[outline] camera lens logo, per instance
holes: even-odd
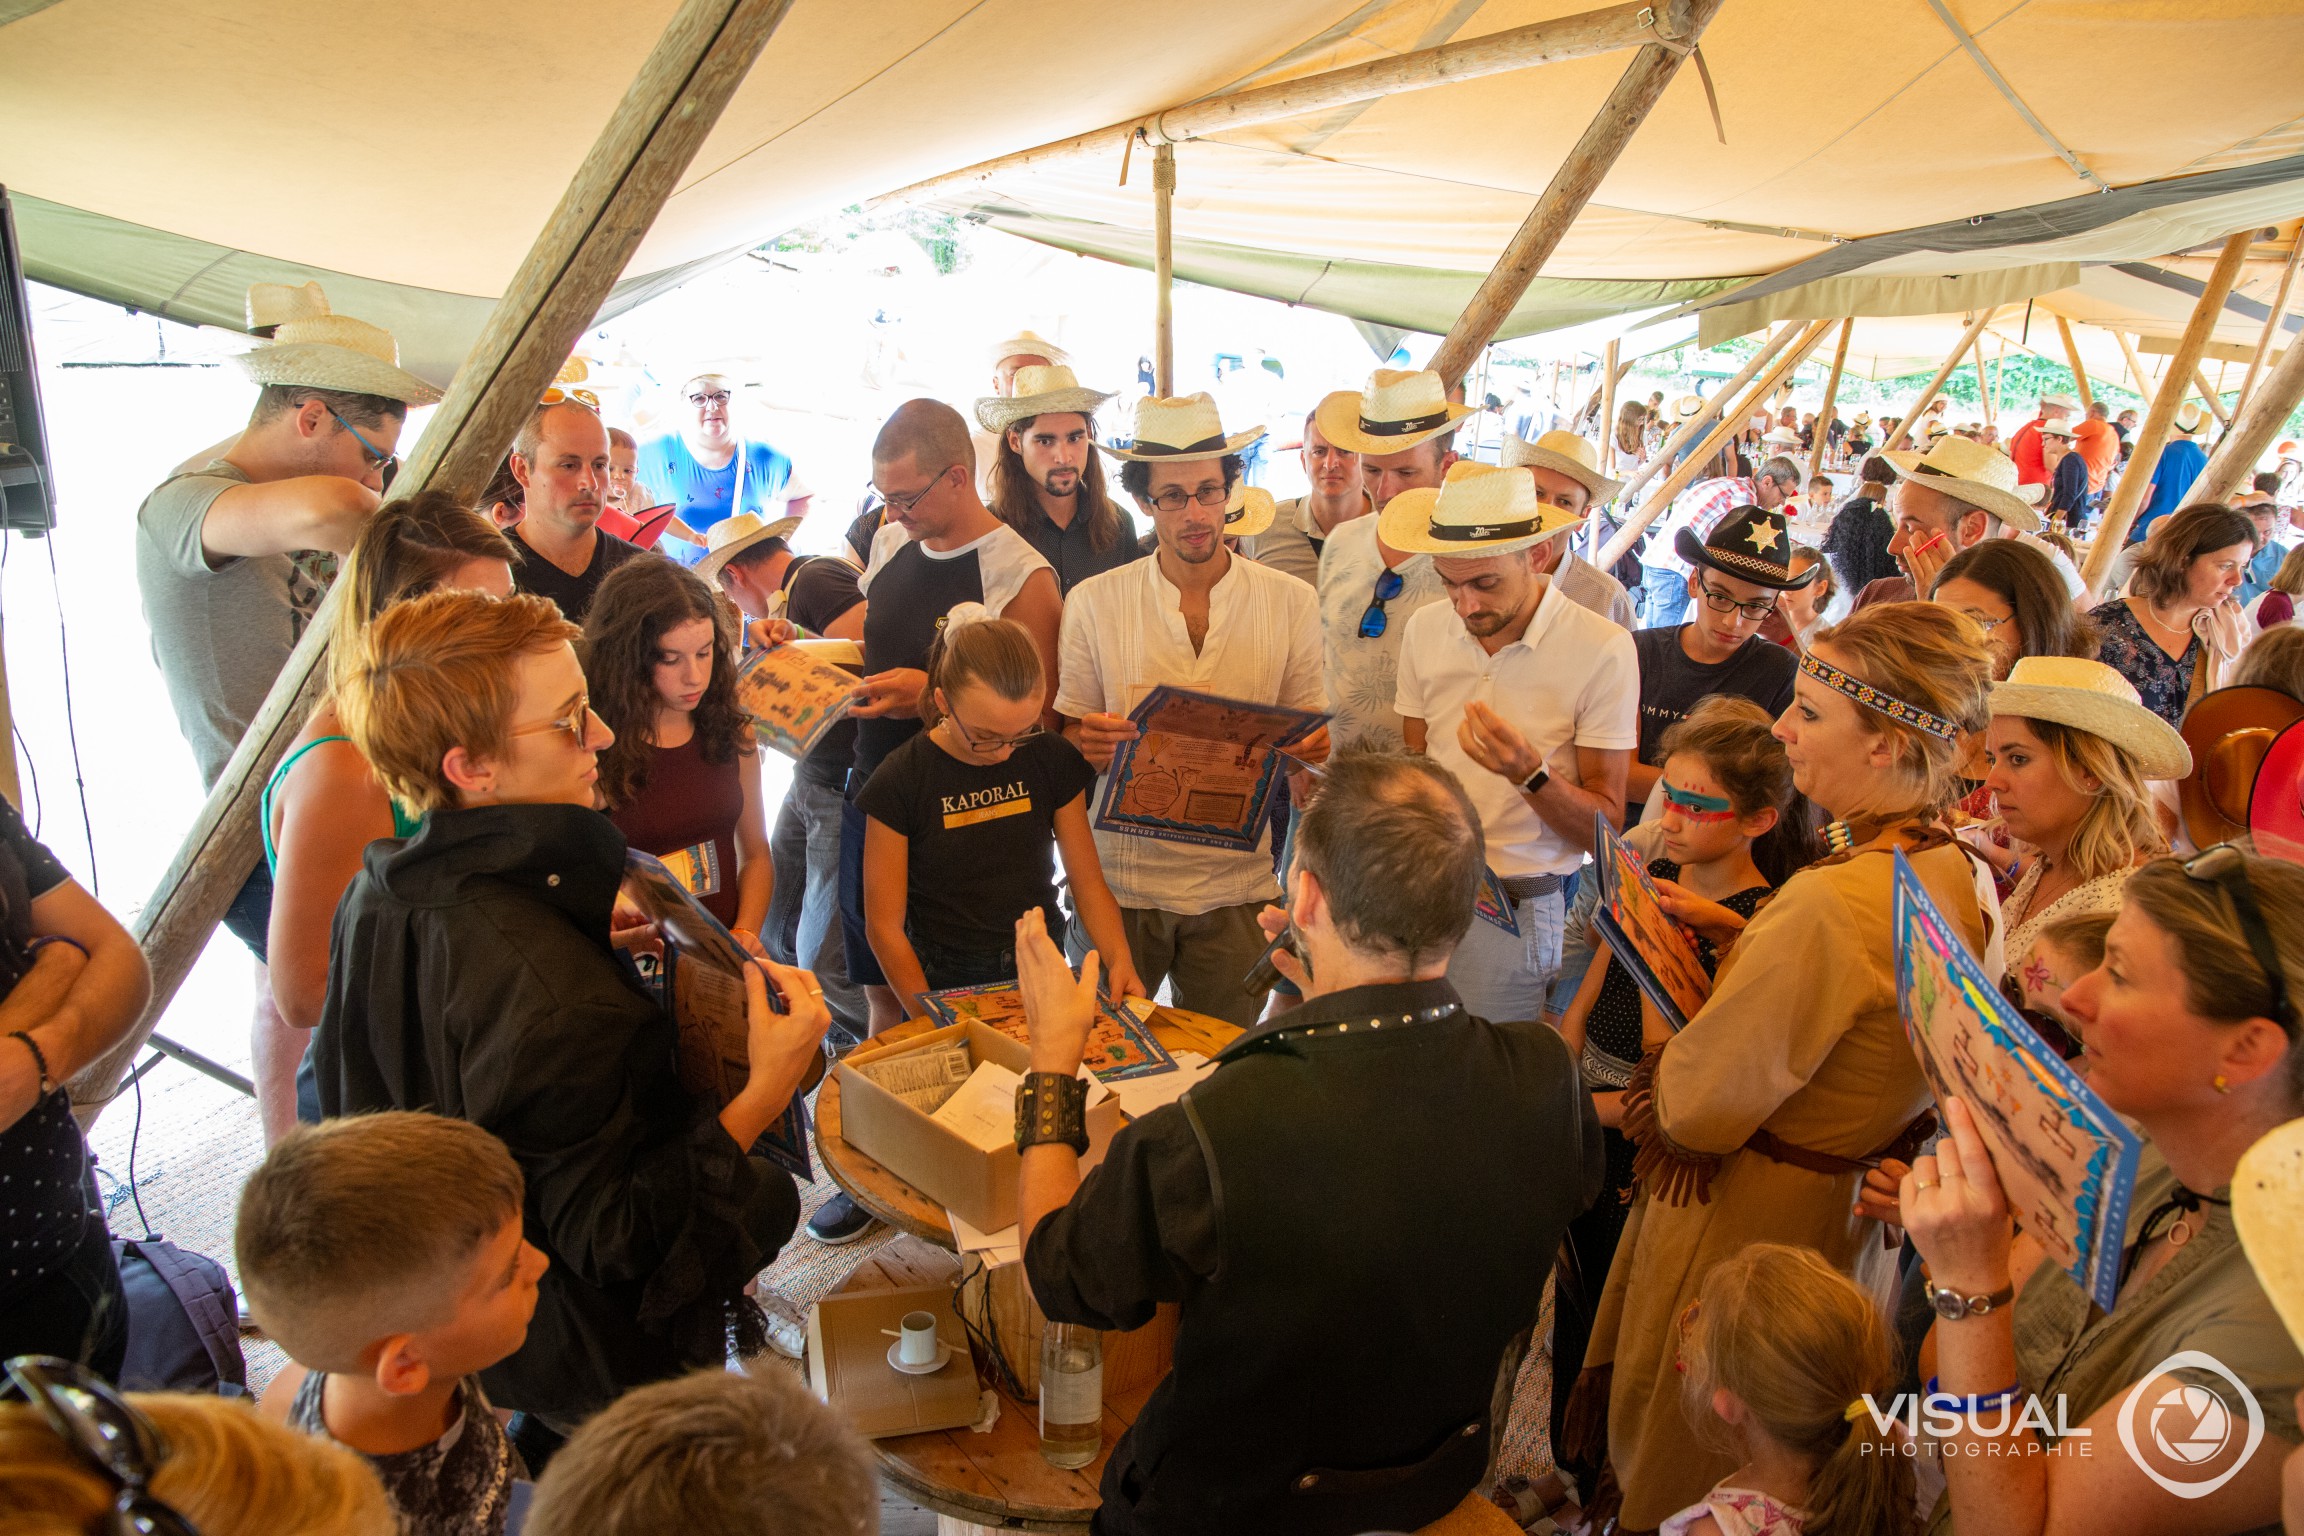
[[[2180,1498],[2194,1499],[2208,1496],[2232,1479],[2250,1460],[2264,1438],[2263,1412],[2248,1388],[2220,1361],[2202,1351],[2181,1351],[2155,1366],[2124,1399],[2116,1422],[2121,1441],[2133,1461],[2159,1486]],[[2224,1398],[2202,1385],[2168,1379],[2177,1371],[2208,1371],[2231,1386],[2233,1399],[2245,1407],[2245,1443],[2240,1455],[2219,1473],[2192,1477],[2165,1474],[2139,1451],[2136,1422],[2141,1408],[2151,1441],[2165,1462],[2181,1467],[2204,1467],[2220,1458],[2243,1432]]]

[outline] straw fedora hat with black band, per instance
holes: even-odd
[[[1185,461],[1218,458],[1238,453],[1267,434],[1263,425],[1229,435],[1222,426],[1216,401],[1205,391],[1182,397],[1143,397],[1136,402],[1134,440],[1126,447],[1105,443],[1099,446],[1119,459],[1146,462]]]
[[[1699,416],[1705,410],[1705,402],[1702,396],[1694,394],[1680,396],[1674,403],[1673,416],[1676,421],[1686,422]]]
[[[1789,569],[1793,542],[1787,518],[1781,510],[1748,505],[1734,509],[1716,525],[1707,539],[1699,541],[1690,528],[1683,527],[1675,533],[1674,549],[1683,560],[1733,578],[1779,591],[1804,590],[1824,572],[1820,563],[1795,574]]]
[[[273,321],[273,338],[236,359],[243,372],[259,386],[297,386],[374,396],[412,406],[436,404],[444,392],[398,366],[397,342],[389,331],[353,318],[334,314],[316,285],[297,296],[249,293],[250,318],[285,316]]]
[[[2176,412],[2172,424],[2175,432],[2186,435],[2194,435],[2200,432],[2208,419],[2206,408],[2197,402],[2185,402]]]
[[[1549,539],[1581,530],[1589,520],[1539,501],[1532,478],[1514,468],[1461,460],[1450,466],[1440,488],[1419,487],[1397,493],[1378,516],[1377,534],[1381,542],[1403,552],[1461,558],[1480,559],[1526,550]]]
[[[1474,406],[1451,404],[1438,374],[1432,371],[1376,369],[1358,397],[1340,392],[1324,398],[1314,413],[1320,432],[1332,445],[1353,452],[1380,456],[1401,452],[1447,432],[1475,410]]]
[[[2016,466],[2006,454],[1979,442],[1954,435],[1933,443],[1924,454],[1902,449],[1882,456],[1901,473],[1924,487],[1991,514],[2019,531],[2037,533],[2042,525],[2036,503],[2045,492],[2042,486],[2019,486]]]
[[[706,530],[707,551],[694,569],[707,582],[715,582],[720,570],[733,558],[747,548],[772,538],[787,539],[802,525],[803,519],[795,516],[764,521],[755,513],[740,513],[720,520]]]
[[[1020,368],[1014,377],[1011,397],[980,397],[975,403],[975,415],[980,425],[987,431],[998,435],[1014,424],[1045,414],[1077,414],[1088,417],[1114,396],[1081,386],[1069,366],[1056,364]]]
[[[2132,756],[2144,778],[2180,781],[2193,770],[2193,756],[2182,734],[2144,706],[2134,685],[2113,667],[2098,661],[2067,657],[2031,656],[2018,660],[2006,680],[1992,685],[1989,703],[1989,714],[2049,721],[2105,739]]]
[[[1585,486],[1590,493],[1589,505],[1600,506],[1615,498],[1624,482],[1601,474],[1598,464],[1598,452],[1590,441],[1573,432],[1554,430],[1540,435],[1532,444],[1507,432],[1502,445],[1502,463],[1511,468],[1544,468],[1564,474]]]
[[[1244,480],[1234,486],[1226,508],[1223,534],[1228,537],[1251,538],[1269,529],[1275,519],[1277,503],[1268,490],[1247,484]]]

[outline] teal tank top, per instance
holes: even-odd
[[[313,748],[330,743],[351,741],[346,735],[328,735],[311,740],[291,753],[279,763],[267,783],[260,799],[260,824],[268,870],[277,871],[277,852],[274,839],[272,810],[275,792],[296,763]],[[395,838],[406,839],[422,829],[424,819],[407,815],[396,801],[390,804]]]

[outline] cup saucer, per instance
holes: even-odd
[[[937,1343],[938,1353],[933,1361],[921,1364],[907,1364],[900,1359],[902,1340],[891,1341],[886,1354],[887,1363],[899,1373],[915,1376],[933,1375],[942,1369],[950,1360],[954,1352],[952,1346],[939,1339]]]

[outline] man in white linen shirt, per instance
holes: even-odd
[[[1259,532],[1273,517],[1270,496],[1241,484],[1240,451],[1262,435],[1262,427],[1227,436],[1209,395],[1138,401],[1134,445],[1105,448],[1124,460],[1121,483],[1153,523],[1158,544],[1154,557],[1088,578],[1073,589],[1065,605],[1056,705],[1066,732],[1101,774],[1120,745],[1138,734],[1127,716],[1151,688],[1163,684],[1218,696],[1316,711],[1324,708],[1315,596],[1304,582],[1229,551],[1225,540]],[[1120,905],[1136,971],[1148,989],[1170,982],[1175,1004],[1247,1027],[1259,1018],[1266,998],[1242,985],[1267,942],[1256,914],[1279,893],[1269,846],[1235,852],[1100,831],[1095,836],[1104,873]],[[1324,761],[1329,743],[1323,728],[1291,751],[1306,762]],[[1090,946],[1076,919],[1067,936],[1076,963]]]
[[[1431,556],[1450,603],[1425,607],[1410,620],[1403,640],[1397,699],[1409,751],[1424,752],[1458,776],[1481,817],[1489,866],[1503,886],[1519,927],[1517,936],[1476,917],[1450,962],[1447,976],[1474,1014],[1496,1020],[1538,1020],[1560,958],[1564,912],[1563,883],[1592,851],[1594,812],[1622,826],[1627,768],[1638,742],[1638,664],[1630,633],[1576,603],[1540,568],[1542,543],[1571,535],[1584,521],[1538,501],[1525,470],[1459,463],[1438,492],[1404,492],[1382,515],[1385,542]]]

